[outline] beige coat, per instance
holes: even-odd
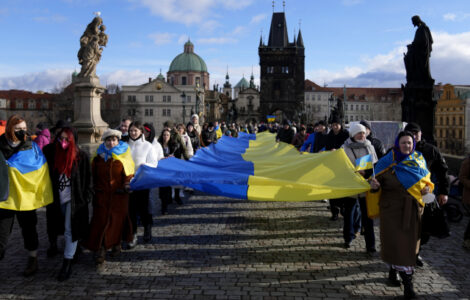
[[[418,252],[420,243],[421,219],[423,208],[418,203],[405,189],[398,180],[391,169],[376,177],[381,185],[382,194],[379,202],[380,214],[381,257],[385,263],[403,266],[414,266],[416,262],[416,255]]]
[[[470,204],[470,157],[468,157],[462,162],[459,174],[459,179],[460,181],[463,185],[463,199],[462,197],[463,203]]]

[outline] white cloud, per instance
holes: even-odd
[[[157,73],[153,72],[154,73],[146,72],[142,71],[137,69],[138,70],[117,70],[110,73],[104,74],[100,76],[100,80],[102,84],[108,84],[129,85],[140,85],[148,82],[148,78],[155,78]]]
[[[402,42],[401,45],[393,49],[388,53],[362,57],[360,66],[348,66],[338,71],[330,71],[322,69],[307,70],[305,77],[321,85],[325,83],[331,86],[341,86],[345,84],[352,86],[377,87],[399,87],[401,83],[406,83],[403,55],[406,50],[405,46],[407,42]],[[470,32],[455,34],[451,34],[444,32],[432,32],[434,42],[430,60],[431,68],[431,73],[436,82],[456,84],[470,84]]]
[[[253,16],[250,22],[250,24],[257,24],[266,19],[267,17],[267,15],[265,14],[258,14],[260,15]]]
[[[457,22],[465,21],[464,20],[470,17],[470,13],[464,13],[458,12],[460,13],[447,13],[443,15],[443,19],[446,21]]]
[[[54,15],[46,15],[34,17],[33,20],[37,22],[46,23],[62,23],[66,21],[67,21],[67,19],[66,17],[61,15],[56,14]]]
[[[175,36],[175,34],[171,33],[151,33],[153,34],[149,34],[148,37],[153,40],[156,45],[162,45],[166,44],[171,43],[173,39]]]
[[[455,21],[456,17],[457,17],[456,14],[452,13],[447,13],[443,16],[444,20],[451,21]]]
[[[187,25],[196,24],[202,24],[208,21],[215,15],[217,15],[217,9],[222,8],[228,10],[239,10],[251,5],[255,0],[196,0],[198,1],[190,0],[161,0],[157,1],[153,0],[129,0],[127,1],[138,3],[150,10],[151,14],[162,17],[167,20]]]
[[[221,27],[221,25],[218,21],[214,20],[208,20],[203,22],[202,22],[199,29],[199,32],[204,33],[210,33],[214,32],[214,30],[220,27]]]
[[[50,69],[44,71],[24,74],[24,75],[9,77],[4,77],[0,78],[0,89],[7,90],[12,89],[16,89],[34,91],[34,92],[39,90],[46,91],[50,91],[67,80],[71,78],[71,74],[73,73],[74,69]]]

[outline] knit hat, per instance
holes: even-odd
[[[421,129],[419,125],[417,123],[411,122],[412,123],[408,123],[404,129],[404,131],[408,131],[414,133],[421,131]]]
[[[358,133],[362,132],[366,133],[366,127],[360,124],[356,123],[357,124],[353,124],[349,129],[350,138],[351,137],[353,137]]]
[[[198,120],[199,120],[199,116],[197,114],[193,114],[191,117],[191,119],[196,118]]]
[[[109,137],[115,136],[116,137],[120,140],[122,135],[121,131],[119,130],[112,129],[108,129],[103,133],[102,140],[104,141]]]
[[[362,120],[361,119],[360,124],[366,127],[367,129],[371,130],[371,125],[368,121],[364,120]]]

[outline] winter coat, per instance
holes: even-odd
[[[338,133],[339,134],[334,134],[334,131],[332,130],[329,132],[326,138],[325,147],[326,150],[339,149],[349,137],[349,132],[346,130],[342,128]]]
[[[201,139],[204,146],[208,146],[212,143],[217,143],[217,135],[215,130],[211,131],[207,130],[203,130],[201,134]]]
[[[390,169],[376,177],[381,186],[381,196],[379,201],[380,217],[380,225],[381,255],[383,261],[389,264],[404,266],[414,266],[416,263],[416,255],[418,252],[420,244],[421,218],[424,208],[420,206],[415,198],[409,194],[398,180],[394,172]]]
[[[155,138],[152,143],[152,147],[153,146],[155,150],[157,155],[157,159],[158,161],[164,158],[163,150],[161,144],[159,143],[157,138]]]
[[[37,134],[37,136],[34,140],[34,142],[36,142],[41,150],[43,149],[43,147],[51,143],[51,135],[49,129],[46,128],[41,131],[40,130]]]
[[[126,177],[123,165],[120,161],[110,158],[106,161],[100,156],[96,156],[92,162],[92,172],[94,187],[93,210],[93,214],[90,227],[90,234],[85,246],[92,251],[98,251],[102,245],[107,249],[115,245],[119,245],[122,239],[128,242],[132,240],[132,227],[130,219],[128,215],[128,203],[129,195],[125,191],[125,184],[129,183],[132,175]],[[123,232],[125,233],[124,239]]]
[[[0,150],[0,202],[4,201],[8,198],[9,194],[9,186],[8,167],[5,158],[2,152]]]
[[[276,136],[276,141],[284,142],[290,144],[295,135],[295,133],[294,131],[290,126],[289,129],[285,130],[287,129],[282,128],[279,130]]]
[[[158,156],[154,146],[149,142],[145,140],[143,136],[142,136],[136,140],[129,139],[128,143],[131,151],[132,157],[134,161],[135,165],[135,172],[142,165],[146,165],[152,167],[157,167],[158,163]]]
[[[466,157],[468,158],[465,158],[461,165],[459,173],[459,179],[463,186],[463,195],[462,199],[463,203],[470,205],[470,157]]]
[[[422,153],[424,158],[426,161],[428,170],[431,172],[431,177],[433,181],[436,185],[436,189],[435,194],[440,195],[440,194],[447,195],[449,194],[449,182],[447,173],[448,167],[444,158],[437,147],[422,140],[416,144],[416,150]]]
[[[170,140],[168,143],[168,152],[163,151],[165,157],[174,156],[174,157],[179,159],[184,158],[184,157],[183,153],[187,151],[184,149],[183,148],[181,144],[170,138]],[[163,141],[161,136],[159,139],[159,141],[163,149]]]
[[[193,152],[197,151],[200,147],[200,142],[199,133],[198,135],[197,131],[193,130],[193,131],[188,133],[188,135],[191,141],[192,149],[193,147]]]
[[[77,162],[72,168],[71,177],[71,214],[72,236],[72,241],[80,240],[84,240],[88,237],[89,231],[89,212],[88,205],[91,201],[93,196],[90,159],[86,152],[79,150]],[[46,206],[47,228],[49,236],[57,236],[64,234],[64,217],[62,212],[59,191],[59,180],[60,174],[54,169],[55,161],[55,142],[45,146],[43,151],[49,166],[49,172],[53,189],[53,203]]]
[[[373,136],[372,131],[368,137],[367,135],[367,138],[371,143],[375,150],[376,154],[378,158],[379,159],[385,155],[386,154],[386,150],[385,147],[381,141]]]
[[[291,143],[293,145],[298,149],[300,149],[300,148],[303,144],[305,142],[306,136],[305,134],[297,133],[292,140]]]

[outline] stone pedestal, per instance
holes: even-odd
[[[108,124],[102,120],[100,110],[101,95],[106,89],[100,85],[98,77],[92,77],[86,78],[80,77],[76,77],[73,82],[74,86],[74,121],[72,125],[77,129],[78,137],[78,142],[83,149],[90,153],[92,153],[98,146],[101,141],[101,136],[108,127]]]
[[[422,137],[429,143],[435,144],[434,132],[435,124],[435,111],[436,103],[433,99],[433,84],[419,85],[412,85],[408,84],[405,86],[402,85],[403,94],[404,96],[401,104],[402,108],[402,121],[407,122],[414,122],[420,125],[422,132]]]

